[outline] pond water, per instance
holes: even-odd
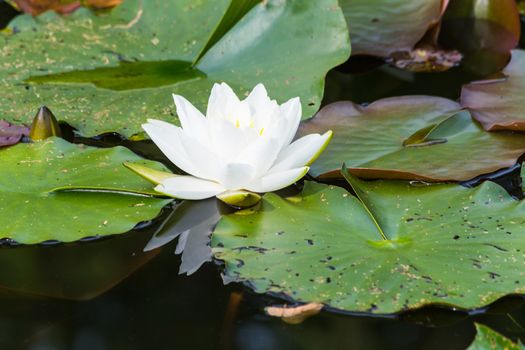
[[[444,308],[428,308],[390,318],[380,318],[363,315],[338,315],[325,312],[298,325],[287,325],[280,320],[263,315],[264,306],[281,301],[258,296],[238,285],[223,286],[216,265],[208,264],[189,277],[177,275],[180,259],[173,253],[175,245],[171,243],[152,254],[141,252],[151,233],[147,229],[94,242],[42,247],[1,248],[0,253],[2,284],[21,289],[57,297],[48,297],[4,289],[0,293],[0,349],[166,349],[181,348],[204,349],[318,349],[322,347],[333,349],[464,349],[474,337],[473,321],[482,322],[511,337],[525,336],[525,303],[522,298],[509,297],[484,310],[469,314]],[[76,301],[58,297],[88,298],[109,289],[93,299]]]
[[[175,254],[176,240],[150,253],[142,251],[169,209],[165,209],[162,217],[152,223],[147,223],[127,234],[75,244],[49,244],[33,246],[11,246],[6,243],[0,249],[0,349],[54,350],[59,349],[87,350],[122,349],[251,349],[465,349],[475,336],[474,322],[481,322],[510,337],[525,340],[525,299],[517,296],[507,297],[484,309],[468,312],[446,308],[430,307],[390,317],[373,317],[369,315],[346,315],[324,312],[298,325],[290,325],[264,314],[264,306],[282,303],[279,299],[257,295],[238,284],[223,285],[218,264],[208,263],[191,276],[178,276],[180,257]],[[462,84],[475,78],[476,74],[457,68],[441,74],[412,74],[381,65],[362,74],[350,74],[348,64],[329,72],[324,103],[346,99],[364,103],[384,97],[409,94],[425,94],[456,98]],[[518,194],[517,168],[492,176],[512,194]],[[118,137],[109,136],[98,140],[78,139],[74,141],[108,146],[121,143]],[[0,1],[0,28],[17,13]],[[145,143],[141,149],[154,159],[164,159],[151,143]]]

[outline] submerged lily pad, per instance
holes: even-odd
[[[299,134],[303,135],[330,129],[334,132],[333,138],[325,151],[311,167],[311,171],[314,176],[340,176],[339,169],[344,161],[352,173],[361,177],[372,178],[416,179],[428,181],[456,181],[467,180],[481,174],[512,166],[525,151],[525,136],[505,133],[487,133],[474,121],[466,111],[459,112],[461,107],[455,102],[444,98],[425,96],[403,96],[379,100],[365,107],[349,102],[337,102],[324,107],[313,119],[301,124]]]
[[[476,336],[473,342],[466,350],[490,350],[494,349],[515,350],[521,350],[525,349],[525,347],[520,343],[516,343],[487,327],[483,325],[479,324],[475,324],[477,332]]]
[[[472,189],[453,184],[411,185],[407,182],[391,181],[363,182],[344,171],[345,176],[359,197],[354,197],[342,188],[307,182],[300,196],[285,199],[271,193],[264,195],[260,210],[251,215],[229,215],[222,218],[212,236],[212,248],[216,258],[225,261],[225,278],[246,283],[259,293],[272,293],[301,302],[319,302],[338,310],[387,314],[435,303],[470,309],[486,305],[507,294],[525,292],[525,203],[514,200],[497,184],[488,181]]]
[[[340,3],[347,21],[352,42],[352,54],[366,54],[386,57],[395,52],[404,51],[411,51],[419,40],[423,38],[428,29],[439,22],[445,2],[444,0],[414,0],[410,1],[388,0],[341,0]]]
[[[71,144],[61,139],[52,138],[42,142],[31,144],[20,144],[0,151],[1,160],[0,171],[2,175],[0,179],[0,237],[12,239],[20,243],[36,243],[48,240],[55,240],[67,242],[90,236],[101,236],[126,232],[133,228],[137,223],[154,218],[169,200],[154,198],[147,195],[152,193],[151,184],[122,167],[122,161],[140,162],[150,167],[165,169],[158,163],[144,160],[122,147],[101,149]]]
[[[148,118],[173,120],[174,110],[171,94],[176,93],[184,96],[203,111],[213,83],[225,81],[240,94],[246,93],[258,83],[264,83],[272,97],[281,102],[299,95],[303,104],[304,117],[311,116],[319,107],[323,93],[324,77],[329,69],[346,60],[350,50],[346,23],[336,0],[306,1],[295,0],[285,1],[274,0],[259,2],[252,8],[255,0],[237,1],[224,0],[196,2],[192,0],[128,0],[107,14],[97,15],[86,9],[80,9],[70,16],[62,17],[50,12],[35,19],[28,15],[17,17],[9,26],[11,33],[0,35],[0,86],[3,92],[0,98],[0,115],[10,120],[28,121],[38,106],[47,104],[59,119],[65,120],[86,136],[116,131],[128,137],[141,131],[140,125]]]
[[[521,50],[512,50],[512,59],[503,72],[507,77],[503,79],[498,79],[478,81],[466,85],[462,88],[461,97],[461,104],[471,110],[473,116],[483,125],[486,130],[501,130],[503,129],[525,131],[525,51]]]

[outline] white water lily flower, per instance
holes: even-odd
[[[326,146],[332,135],[331,130],[323,134],[310,134],[292,142],[301,120],[301,106],[299,98],[293,98],[281,105],[270,99],[263,84],[258,84],[245,100],[240,100],[226,83],[213,85],[205,116],[182,96],[173,95],[181,127],[163,121],[150,119],[143,127],[149,136],[166,156],[178,167],[190,175],[175,175],[163,179],[154,190],[176,198],[197,200],[215,196],[229,203],[246,197],[246,191],[259,193],[275,191],[294,183],[305,175],[309,169],[308,165],[314,161]]]

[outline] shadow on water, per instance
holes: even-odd
[[[16,16],[19,12],[14,9],[4,1],[0,0],[0,29],[3,29],[12,18]]]
[[[365,315],[346,315],[324,312],[298,325],[289,325],[278,319],[265,316],[264,306],[282,303],[280,299],[258,295],[236,284],[223,285],[218,266],[208,263],[191,276],[177,276],[182,257],[174,254],[177,240],[147,252],[142,251],[161,222],[170,213],[169,207],[155,222],[143,224],[128,234],[78,243],[25,246],[0,245],[0,349],[60,350],[153,349],[306,349],[452,349],[465,349],[475,335],[473,322],[481,322],[513,338],[525,339],[525,300],[517,296],[507,297],[484,309],[468,312],[442,307],[429,307],[390,317],[373,317]],[[365,72],[357,74],[348,64],[331,71],[328,76],[324,104],[346,98],[363,104],[384,97],[408,94],[427,94],[457,99],[461,85],[477,77],[459,67],[444,73],[408,73],[383,65],[376,61],[363,62]],[[123,145],[141,155],[171,165],[150,141],[128,141],[115,134],[108,134],[92,139],[76,138],[71,128],[63,126],[70,141],[104,147]],[[486,179],[498,182],[516,197],[520,196],[519,166],[477,178],[462,184],[473,187]],[[17,13],[0,0],[0,28]]]

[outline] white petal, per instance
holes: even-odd
[[[329,131],[322,135],[318,134],[309,134],[295,141],[284,149],[279,155],[274,165],[268,172],[277,172],[312,164],[326,147],[332,136],[332,132]]]
[[[237,128],[229,121],[222,119],[210,119],[210,147],[216,152],[221,155],[224,159],[228,160],[235,161],[237,155],[251,143],[255,141],[258,136],[255,129],[247,128]]]
[[[154,119],[148,119],[148,123],[142,125],[150,124],[156,127],[163,128],[161,129],[166,129],[166,131],[173,132],[177,132],[181,130],[181,128],[180,127],[165,121]]]
[[[287,122],[284,118],[279,118],[279,107],[276,101],[271,100],[265,107],[258,110],[252,113],[252,126],[256,129],[258,133],[262,134],[266,134],[270,128],[278,122],[281,121]]]
[[[280,141],[281,149],[288,145],[292,141],[287,141],[286,139],[288,135],[289,131],[288,130],[290,122],[284,118],[275,118],[265,129],[262,135],[266,137],[275,138]]]
[[[225,191],[225,189],[219,184],[215,182],[206,180],[191,176],[178,176],[166,180],[155,188],[156,192],[162,193],[175,198],[194,200],[204,199],[215,196]]]
[[[302,109],[299,97],[297,97],[289,100],[282,105],[280,107],[281,118],[285,118],[288,122],[287,129],[287,134],[284,140],[284,145],[287,145],[291,143],[296,133],[300,123],[302,114]]]
[[[207,139],[207,126],[206,119],[203,114],[188,101],[182,96],[173,94],[173,98],[176,105],[177,113],[182,127],[186,133],[196,138],[203,139]]]
[[[201,178],[215,181],[219,181],[221,172],[223,171],[225,160],[207,145],[202,143],[200,139],[196,139],[184,133],[180,137],[181,144],[184,149],[187,158],[191,160],[192,164],[199,175],[194,175]]]
[[[263,84],[257,84],[253,89],[248,96],[244,101],[246,101],[250,107],[251,113],[254,114],[268,108],[268,105],[272,103]]]
[[[254,169],[251,165],[247,164],[237,163],[229,163],[223,168],[225,169],[221,177],[221,185],[228,190],[239,190],[244,188],[248,184],[252,181],[254,174]]]
[[[152,120],[150,119],[148,123],[142,125],[143,128],[153,141],[170,161],[185,172],[195,176],[200,176],[199,172],[193,163],[188,157],[181,143],[181,139],[182,129],[172,124],[157,120]]]
[[[242,128],[249,127],[252,123],[251,113],[249,104],[245,101],[241,101],[230,87],[225,83],[221,83],[213,86],[208,104],[207,115],[208,120],[213,119],[221,119],[228,120],[233,125],[238,128]]]
[[[300,168],[293,169],[281,172],[277,172],[269,174],[259,179],[246,187],[246,189],[255,192],[269,192],[278,190],[288,186],[292,184],[302,178],[309,171],[309,167],[305,166]]]
[[[207,110],[206,114],[208,118],[226,118],[228,110],[232,110],[233,106],[240,104],[240,100],[230,86],[225,83],[217,84],[216,82],[212,88],[210,96],[208,102]]]
[[[230,122],[238,128],[249,128],[253,127],[252,123],[252,119],[251,112],[249,104],[245,101],[240,101],[237,105],[233,105],[227,110],[226,119],[230,120]]]
[[[255,142],[251,143],[241,151],[239,155],[236,159],[237,162],[251,164],[254,169],[254,177],[260,177],[266,173],[272,166],[274,164],[281,149],[281,140],[275,138],[265,137],[260,137],[256,136]]]

